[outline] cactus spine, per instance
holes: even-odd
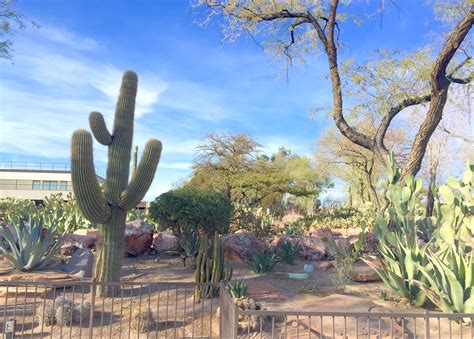
[[[225,262],[223,246],[220,240],[217,231],[213,237],[211,247],[209,247],[209,240],[207,235],[203,235],[200,240],[200,244],[198,254],[196,259],[195,280],[197,284],[195,288],[195,295],[197,299],[203,299],[211,297],[218,291],[218,288],[212,288],[210,284],[216,284],[223,280],[230,280],[232,277],[232,268]],[[208,256],[212,252],[212,257]]]
[[[124,247],[123,243],[126,217],[127,211],[135,207],[141,200],[152,183],[161,153],[162,146],[160,141],[156,139],[149,140],[144,149],[143,155],[134,176],[129,183],[129,175],[133,134],[133,122],[138,79],[136,74],[130,70],[124,73],[116,107],[113,133],[108,132],[102,113],[92,112],[89,117],[89,121],[92,132],[98,142],[108,147],[108,163],[106,179],[102,191],[95,172],[93,161],[92,136],[87,130],[76,130],[72,137],[71,154],[72,152],[71,173],[74,192],[79,206],[86,218],[95,223],[99,223],[100,237],[97,252],[95,275],[99,282],[108,282],[119,281]],[[114,291],[110,286],[101,285],[98,291],[100,295],[106,297],[112,295]]]

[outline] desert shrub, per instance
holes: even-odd
[[[284,240],[280,245],[277,253],[278,257],[286,263],[291,265],[295,265],[294,264],[295,259],[297,259],[302,249],[301,245],[297,242],[294,246],[289,240]]]
[[[72,232],[80,228],[96,228],[96,224],[92,223],[86,219],[80,210],[76,201],[72,194],[69,194],[64,198],[61,192],[56,194],[52,194],[44,198],[43,204],[37,205],[32,200],[10,198],[4,199],[0,201],[0,219],[10,224],[14,224],[18,223],[20,219],[26,219],[33,220],[39,223],[43,222],[48,225],[55,225],[57,233]]]
[[[239,229],[247,231],[251,233],[258,238],[264,238],[269,236],[273,234],[273,227],[272,227],[274,220],[272,216],[265,214],[263,208],[256,208],[248,206],[238,204],[234,206],[234,212],[232,218],[232,223],[231,223],[233,232]]]
[[[153,313],[147,306],[145,310],[137,307],[133,311],[130,325],[132,329],[136,330],[140,333],[145,333],[152,330],[155,326],[155,320],[153,316]]]
[[[311,228],[317,228],[347,229],[359,227],[362,225],[367,225],[370,229],[373,224],[373,217],[369,211],[353,208],[355,207],[340,206],[336,207],[326,208],[321,208],[316,211],[314,215],[304,217],[296,221],[293,225],[298,229],[307,230]]]
[[[333,258],[334,262],[333,263],[336,275],[333,279],[333,282],[335,290],[344,290],[345,287],[350,278],[352,271],[352,266],[356,259],[356,255],[354,252],[352,247],[349,242],[345,241],[341,241],[337,242],[332,238],[324,238],[325,243],[327,244],[329,255]]]
[[[264,274],[270,271],[274,266],[276,262],[276,255],[272,254],[266,250],[261,251],[253,253],[253,254],[249,263],[250,268],[256,273],[260,274]]]
[[[296,226],[292,225],[288,225],[283,228],[282,233],[284,235],[301,235],[304,233],[303,230]]]
[[[187,234],[198,234],[205,233],[211,237],[216,231],[220,234],[226,234],[229,229],[230,219],[232,211],[232,205],[229,199],[222,193],[213,190],[201,188],[181,188],[164,193],[159,196],[150,204],[149,213],[152,220],[158,224],[160,230],[172,229],[176,235]]]

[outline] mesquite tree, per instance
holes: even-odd
[[[152,183],[161,153],[162,145],[160,141],[156,139],[149,140],[145,147],[142,157],[135,174],[129,184],[129,175],[133,134],[134,113],[138,79],[136,74],[128,70],[123,76],[115,114],[114,127],[112,133],[108,132],[102,113],[92,112],[89,117],[92,132],[97,141],[103,145],[108,146],[108,163],[106,179],[102,189],[99,184],[94,168],[93,159],[92,136],[87,130],[76,130],[72,137],[72,155],[71,172],[74,191],[78,203],[85,216],[91,221],[99,224],[100,236],[97,252],[95,275],[99,282],[112,282],[120,280],[121,265],[124,254],[124,234],[127,211],[133,209],[142,199]],[[102,284],[98,291],[100,295],[105,297],[110,296],[117,290]]]
[[[303,58],[311,51],[324,52],[328,65],[332,89],[333,105],[331,112],[333,120],[340,133],[353,143],[371,152],[386,167],[390,151],[385,144],[387,132],[395,117],[402,111],[409,107],[427,105],[426,113],[413,139],[410,151],[402,167],[402,175],[414,175],[419,171],[430,139],[442,118],[448,95],[448,91],[452,84],[466,85],[474,78],[474,74],[470,68],[471,58],[463,44],[466,40],[474,22],[474,5],[471,0],[460,0],[455,7],[439,2],[437,10],[447,13],[458,12],[458,17],[448,19],[456,23],[446,37],[434,60],[430,58],[422,86],[411,86],[407,92],[406,84],[414,85],[416,66],[403,73],[396,69],[390,71],[391,76],[397,77],[401,74],[414,75],[409,79],[381,79],[376,73],[368,87],[373,88],[373,83],[381,80],[398,86],[387,86],[377,93],[377,100],[381,96],[384,103],[377,112],[379,118],[374,132],[368,133],[355,126],[350,120],[350,115],[343,99],[343,76],[339,63],[340,53],[338,39],[343,20],[354,17],[354,13],[340,13],[341,3],[350,11],[351,1],[328,0],[297,0],[293,1],[275,0],[195,0],[196,5],[205,5],[209,11],[204,23],[207,23],[212,16],[222,15],[225,35],[232,41],[243,32],[248,32],[256,37],[262,37],[266,42],[262,45],[267,46],[277,53],[292,59]],[[368,107],[369,113],[375,113],[372,99],[355,108]],[[425,60],[416,59],[414,66],[420,65]],[[368,93],[368,97],[373,97],[373,93]],[[385,54],[381,59],[388,59]],[[377,68],[383,70],[385,66]]]

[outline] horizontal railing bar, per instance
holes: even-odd
[[[451,319],[474,318],[474,313],[457,313],[447,314],[434,312],[426,313],[381,313],[359,312],[336,312],[314,311],[282,311],[260,310],[246,310],[236,309],[238,315],[247,316],[252,316],[256,315],[267,316],[309,316],[319,317],[323,316],[332,317],[356,317],[379,318],[418,318],[422,319],[429,318],[446,318]]]
[[[217,283],[205,283],[183,282],[149,282],[131,281],[109,282],[97,282],[93,283],[92,280],[79,280],[77,281],[36,281],[32,282],[24,281],[0,281],[0,286],[17,286],[19,287],[26,286],[30,287],[35,285],[48,286],[83,286],[92,286],[93,284],[101,286],[128,286],[139,285],[164,286],[168,285],[177,286],[212,286],[217,287],[220,285]]]

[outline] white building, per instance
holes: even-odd
[[[62,193],[65,199],[69,193],[73,193],[70,168],[70,164],[31,162],[0,162],[0,199],[9,198],[17,198],[33,200],[39,203],[43,201],[44,197],[54,193]],[[96,169],[96,173],[99,181],[103,181],[104,174]]]

